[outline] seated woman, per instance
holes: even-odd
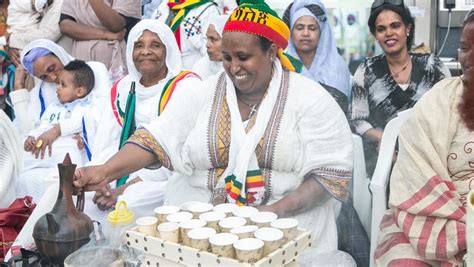
[[[206,79],[211,76],[219,73],[224,71],[222,60],[221,43],[224,26],[229,16],[227,15],[222,15],[211,18],[209,25],[206,31],[207,42],[206,43],[207,52],[207,56],[202,57],[193,67],[193,72],[199,75],[202,79]]]
[[[201,201],[216,204],[227,202],[255,206],[259,209],[276,212],[280,217],[292,216],[298,219],[301,227],[312,230],[313,246],[300,256],[300,260],[308,265],[317,261],[320,253],[342,253],[337,250],[337,235],[335,219],[340,210],[341,202],[346,200],[352,172],[352,136],[344,114],[330,95],[320,85],[305,77],[287,70],[296,70],[291,61],[283,52],[290,35],[290,31],[276,13],[262,1],[248,0],[233,12],[225,26],[222,41],[224,72],[205,81],[201,84],[175,90],[173,98],[160,116],[136,131],[123,148],[103,165],[81,168],[76,171],[76,189],[95,190],[102,188],[113,180],[144,167],[165,167],[173,171],[165,191],[165,204],[177,205],[189,201]]]
[[[146,19],[139,22],[130,32],[127,44],[127,58],[129,74],[114,85],[111,90],[112,102],[108,118],[98,131],[97,136],[105,135],[112,141],[110,146],[99,152],[93,158],[91,164],[103,163],[121,148],[129,136],[133,134],[135,128],[149,123],[160,115],[164,110],[174,91],[183,88],[192,87],[200,83],[200,79],[194,73],[187,71],[182,71],[181,56],[172,32],[167,25],[155,20]],[[107,187],[95,194],[94,201],[101,210],[109,209],[115,205],[118,197],[126,201],[129,208],[133,209],[137,216],[142,215],[156,207],[163,205],[163,195],[166,184],[171,172],[164,167],[157,170],[141,169],[127,177],[123,177],[113,188]],[[101,220],[103,216],[95,208],[86,206],[86,213],[94,219]],[[135,97],[135,106],[126,105],[130,97]],[[128,94],[133,83],[135,95]],[[127,118],[131,118],[134,122],[129,122]],[[129,123],[133,127],[128,127]]]
[[[363,137],[368,174],[372,175],[377,160],[378,148],[385,125],[401,111],[413,107],[417,100],[436,83],[446,77],[450,77],[450,71],[435,54],[417,54],[409,53],[413,42],[415,24],[409,10],[402,2],[398,5],[388,1],[375,1],[372,6],[368,24],[370,30],[383,50],[384,54],[369,58],[357,68],[353,81],[352,98],[351,123],[357,133]]]
[[[74,59],[62,48],[50,40],[42,39],[38,39],[28,44],[23,50],[21,56],[22,65],[17,68],[15,75],[14,90],[10,95],[13,105],[13,109],[15,113],[15,120],[13,121],[23,139],[26,134],[38,126],[47,107],[58,102],[58,97],[56,91],[59,81],[58,76],[66,64]],[[41,158],[50,156],[53,148],[53,144],[56,139],[61,136],[66,136],[77,132],[83,129],[82,119],[65,119],[56,124],[49,130],[40,135],[37,140],[42,140],[39,153]],[[91,96],[98,104],[93,106],[98,110],[92,113],[91,120],[100,122],[102,111],[100,102],[103,101],[100,92],[101,88],[110,88],[110,84],[105,66],[97,62],[88,62],[88,64],[93,70],[96,83]],[[43,177],[52,170],[44,168],[36,168],[23,173],[21,177],[30,177],[30,182],[26,183],[31,188],[23,188],[16,192],[21,197],[34,191],[35,196],[41,196],[44,189],[43,179],[37,177]],[[36,77],[34,88],[28,91],[24,85],[24,77],[27,72]],[[106,147],[109,141],[105,136],[96,141]],[[83,140],[78,138],[78,145],[82,148]]]
[[[329,24],[327,14],[324,6],[320,0],[297,0],[287,8],[286,15],[287,23],[291,30],[291,37],[288,47],[287,52],[291,55],[298,58],[305,64],[301,74],[313,80],[318,82],[332,95],[345,113],[348,111],[348,105],[351,94],[350,75],[347,65],[337,51],[336,42]]]
[[[474,73],[474,14],[471,10],[471,14],[464,22],[460,41],[459,60],[464,76],[446,79],[438,83],[420,99],[413,109],[409,118],[402,128],[399,136],[400,150],[391,176],[389,208],[381,222],[377,248],[374,256],[378,266],[462,266],[462,260],[466,250],[466,201],[466,197],[471,189],[474,170],[472,163],[473,157],[471,152],[474,136]]]
[[[76,58],[87,61],[93,60],[101,62],[105,64],[111,75],[113,82],[127,74],[125,58],[125,40],[127,32],[134,26],[141,17],[141,8],[140,1],[132,0],[117,0],[113,1],[97,0],[91,0],[87,1],[79,0],[66,0],[62,6],[61,15],[59,26],[62,33],[67,36],[73,39],[72,54]]]

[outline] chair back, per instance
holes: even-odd
[[[370,258],[371,266],[374,266],[374,262],[373,257],[375,249],[377,245],[377,239],[380,223],[387,209],[388,201],[387,189],[392,168],[393,162],[393,157],[397,141],[401,126],[407,119],[411,109],[399,112],[397,116],[388,122],[384,130],[381,142],[376,166],[371,180],[370,187],[372,194],[372,208],[371,231],[371,251]]]
[[[371,234],[370,230],[371,218],[371,205],[372,197],[371,193],[369,189],[370,180],[367,176],[365,162],[364,151],[362,139],[359,135],[353,134],[353,178],[352,183],[353,196],[352,194],[353,201],[353,205],[360,219],[362,224],[368,235],[369,239]]]

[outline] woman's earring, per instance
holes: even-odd
[[[408,31],[407,36],[410,36],[410,33]]]

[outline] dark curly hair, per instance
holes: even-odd
[[[415,27],[415,23],[413,17],[412,17],[409,9],[404,5],[399,6],[399,5],[385,4],[372,10],[369,17],[368,25],[371,32],[375,37],[375,22],[378,16],[382,11],[386,10],[390,10],[398,14],[401,18],[406,27],[411,24],[411,28],[407,39],[407,47],[409,51],[413,44]]]

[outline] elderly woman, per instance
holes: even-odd
[[[474,178],[472,147],[474,136],[474,76],[474,11],[464,22],[460,41],[459,60],[464,76],[446,79],[438,83],[420,99],[413,109],[409,118],[402,128],[399,136],[400,150],[391,176],[389,209],[381,222],[378,245],[374,255],[378,266],[462,266],[462,260],[466,250],[466,202],[471,200],[466,199]]]
[[[401,111],[413,107],[417,100],[436,83],[446,77],[450,77],[449,69],[443,65],[440,59],[433,54],[417,54],[409,53],[413,42],[415,24],[408,8],[404,6],[403,1],[392,1],[376,0],[372,6],[368,24],[370,30],[385,53],[368,59],[358,67],[353,80],[351,122],[357,133],[362,136],[366,144],[366,158],[368,173],[372,173],[375,167],[378,147],[386,124]]]
[[[68,0],[63,2],[59,26],[62,33],[67,36],[73,39],[72,52],[73,56],[86,61],[92,60],[104,63],[109,70],[113,80],[114,81],[126,75],[125,48],[125,43],[126,33],[134,26],[141,16],[141,8],[140,1],[132,0],[90,0],[86,1],[82,0]]]
[[[222,60],[221,44],[222,38],[223,29],[226,22],[229,17],[228,15],[222,15],[211,18],[209,25],[206,31],[207,43],[206,41],[207,56],[202,57],[193,67],[193,72],[199,75],[202,79],[206,79],[211,76],[219,73],[224,71]]]
[[[138,23],[130,32],[127,44],[127,58],[129,74],[114,85],[111,90],[112,102],[110,116],[101,127],[97,135],[106,135],[109,139],[113,140],[112,145],[97,154],[92,163],[102,163],[120,149],[135,129],[134,125],[138,127],[149,123],[162,113],[174,90],[178,90],[199,84],[200,80],[196,75],[188,71],[181,71],[181,56],[172,32],[167,25],[155,20],[145,19]],[[117,187],[112,189],[109,187],[97,192],[94,201],[102,211],[114,206],[119,196],[126,192],[121,198],[126,201],[129,207],[139,214],[143,214],[162,204],[164,190],[170,171],[163,167],[157,170],[142,169],[132,174],[128,177],[124,177],[117,183]],[[129,105],[129,98],[134,98],[135,106]],[[132,86],[134,86],[134,93],[130,92]]]
[[[337,249],[336,218],[342,202],[347,198],[352,169],[352,138],[345,116],[331,96],[319,84],[288,70],[295,70],[294,61],[283,53],[290,34],[289,29],[263,1],[242,1],[242,5],[233,12],[225,26],[222,41],[224,72],[205,81],[201,85],[176,90],[164,113],[150,123],[137,130],[121,150],[103,165],[81,168],[76,171],[75,187],[95,190],[124,175],[145,167],[153,168],[163,166],[173,171],[165,193],[165,204],[177,205],[189,201],[201,201],[216,204],[227,202],[255,206],[259,209],[276,212],[280,217],[292,216],[298,219],[301,227],[312,230],[313,246],[299,259],[308,265],[315,261],[320,253],[335,253]]]
[[[304,63],[304,67],[301,73],[305,76],[320,83],[336,100],[345,113],[348,111],[348,105],[351,94],[350,75],[347,65],[337,51],[336,42],[329,24],[326,10],[321,1],[315,0],[297,0],[290,5],[285,13],[291,32],[291,37],[288,47],[287,52],[291,55],[298,58]]]
[[[53,42],[45,39],[39,39],[30,43],[23,49],[21,57],[22,66],[18,67],[15,75],[14,90],[10,95],[12,101],[15,114],[14,124],[23,138],[30,131],[37,127],[43,114],[48,106],[58,102],[56,91],[59,73],[63,70],[64,66],[74,59],[65,50]],[[41,146],[37,147],[35,153],[39,154],[43,159],[46,151],[50,152],[45,156],[51,155],[54,141],[59,137],[81,132],[83,128],[82,121],[75,119],[66,119],[57,124],[51,129],[39,136],[36,140],[41,140]],[[22,174],[19,180],[24,180],[24,183],[18,182],[17,193],[19,196],[30,195],[34,195],[35,199],[41,196],[43,191],[43,181],[37,177],[42,177],[49,171],[42,169],[33,169]],[[96,82],[95,88],[111,88],[107,77],[107,70],[103,64],[96,62],[88,62],[93,69]],[[24,80],[24,76],[27,72],[36,77],[35,82],[35,86],[30,90],[25,89]],[[100,102],[102,98],[100,90],[94,89],[91,93],[94,99]],[[95,121],[99,121],[101,112],[100,105],[97,105],[99,111],[93,116]],[[99,143],[106,145],[107,139],[98,140]],[[81,148],[83,144],[83,139],[78,139],[78,144]]]

